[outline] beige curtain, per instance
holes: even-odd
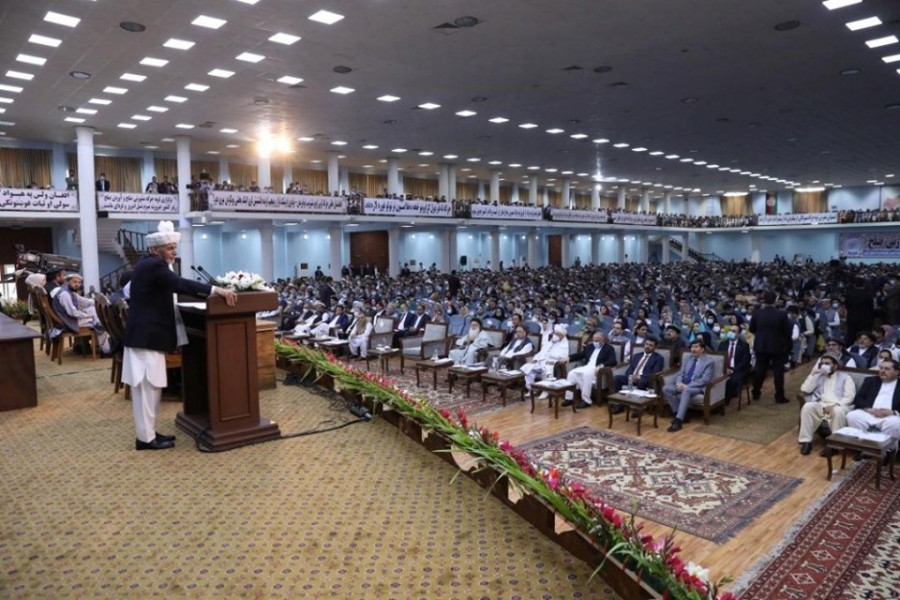
[[[283,165],[272,165],[270,168],[271,186],[274,193],[284,193],[284,169]]]
[[[499,204],[510,204],[512,201],[512,187],[509,185],[502,185],[501,183],[499,190]]]
[[[424,179],[404,178],[403,183],[404,193],[408,195],[427,197],[434,197],[438,196],[438,182],[435,180]]]
[[[174,181],[177,177],[177,159],[158,158],[154,158],[154,168],[158,181],[162,181],[165,176],[168,176],[170,181]]]
[[[607,210],[614,210],[617,206],[617,198],[605,197],[601,197],[600,202],[600,208]]]
[[[328,180],[327,171],[323,171],[310,169],[297,169],[295,168],[292,173],[295,181],[305,188],[311,194],[324,195],[328,194]],[[351,183],[352,181],[352,173],[351,175]]]
[[[238,187],[250,188],[252,182],[257,181],[257,166],[255,165],[240,163],[229,163],[229,171],[231,183]]]
[[[144,188],[141,181],[142,171],[142,160],[139,158],[95,156],[95,176],[98,180],[101,174],[105,174],[106,179],[110,182],[110,192],[128,192],[133,193],[142,192]]]
[[[387,184],[387,177],[384,175],[349,173],[349,183],[351,188],[360,190],[368,197],[374,197],[380,195],[384,195]]]
[[[21,149],[14,148],[0,148],[0,185],[20,188],[24,188],[32,184],[38,188],[49,187],[51,183],[51,173],[50,169],[51,157],[51,152],[47,150]],[[65,181],[55,182],[58,188],[65,189]]]
[[[463,200],[475,200],[477,193],[477,184],[473,183],[457,183],[457,189],[456,198]]]
[[[751,214],[751,209],[749,196],[740,196],[736,197],[724,197],[721,199],[722,209],[722,214],[730,216],[738,216]]]
[[[211,181],[214,182],[219,182],[219,161],[214,161],[195,160],[191,162],[191,175],[198,180],[202,178],[199,176],[203,173],[208,174]]]
[[[824,192],[796,192],[793,199],[793,213],[818,213],[827,211],[827,200]]]

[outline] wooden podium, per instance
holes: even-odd
[[[257,353],[256,312],[272,310],[277,307],[277,295],[273,292],[239,292],[236,307],[229,307],[221,297],[210,297],[204,305],[179,305],[190,344],[182,347],[182,385],[183,411],[177,415],[176,426],[213,450],[227,450],[253,442],[277,439],[281,434],[276,424],[260,416]]]

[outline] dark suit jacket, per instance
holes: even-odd
[[[663,367],[664,361],[662,356],[655,352],[650,355],[645,364],[638,383],[638,387],[648,387],[651,376],[661,371]],[[634,374],[644,354],[643,350],[642,352],[633,355],[628,368],[625,373],[625,376],[628,377]]]
[[[749,345],[745,340],[737,339],[736,342],[734,360],[734,372],[738,374],[750,372],[751,367],[751,354]],[[720,343],[718,351],[725,353],[727,361],[727,354],[730,341],[726,339]],[[729,365],[725,365],[726,370]]]
[[[862,385],[857,392],[853,403],[854,409],[859,409],[872,408],[876,398],[880,390],[882,383],[878,376],[872,376],[865,379]],[[895,413],[900,412],[900,382],[898,382],[893,396],[892,409]]]
[[[771,306],[764,306],[753,313],[749,328],[754,335],[754,348],[755,353],[786,354],[792,347],[791,333],[792,325],[785,311]]]
[[[673,341],[669,341],[664,339],[659,342],[659,347],[670,349],[671,353],[670,363],[672,367],[680,367],[682,355],[685,349],[685,344],[683,339],[679,336]]]
[[[211,285],[204,283],[196,282],[180,277],[169,269],[166,262],[154,256],[147,256],[140,260],[134,270],[131,285],[128,316],[124,340],[124,346],[135,348],[142,348],[165,352],[174,351],[177,347],[175,312],[173,294],[182,294],[201,297],[211,295]]]
[[[397,320],[395,324],[395,328],[399,330],[401,329],[407,330],[411,328],[415,321],[417,315],[413,312],[406,312],[404,318],[404,313],[398,313]]]
[[[101,180],[97,179],[95,186],[97,191],[110,191],[110,184],[109,180],[103,179],[105,180]]]
[[[604,344],[601,349],[597,358],[597,363],[595,367],[605,366],[610,367],[615,366],[617,362],[615,349],[609,344]],[[569,358],[570,362],[588,361],[591,357],[595,349],[595,344],[592,342],[584,346],[581,352],[573,354]]]
[[[350,323],[350,317],[345,313],[338,318],[336,325],[337,329],[341,331],[344,331]]]
[[[418,323],[418,328],[412,329],[414,328],[419,317],[416,313],[411,313],[411,317],[409,326],[410,330],[416,334],[424,332],[425,327],[430,321],[430,317],[427,313],[422,315]]]

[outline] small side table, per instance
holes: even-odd
[[[448,369],[448,380],[449,392],[452,393],[454,382],[458,380],[466,386],[466,397],[470,397],[470,388],[473,381],[478,382],[484,374],[489,370],[485,367],[453,366]]]
[[[845,435],[839,433],[835,433],[825,439],[826,448],[841,450],[841,469],[846,468],[846,461],[847,451],[858,451],[864,455],[874,457],[877,461],[875,483],[875,489],[880,491],[880,481],[882,464],[886,455],[894,447],[891,439],[880,441],[866,440]],[[889,465],[889,475],[891,480],[895,480],[894,467],[896,460],[896,453],[892,453]],[[831,453],[827,453],[827,480],[831,481],[833,467]]]
[[[609,428],[612,428],[613,423],[614,405],[624,405],[626,415],[625,420],[628,421],[632,410],[638,411],[637,422],[637,435],[641,436],[641,428],[642,416],[646,410],[652,408],[653,412],[653,424],[654,428],[658,428],[658,415],[661,405],[661,398],[655,396],[649,397],[641,395],[619,392],[608,395]]]
[[[559,408],[566,392],[573,392],[577,389],[577,385],[566,380],[555,380],[553,381],[538,381],[533,384],[530,391],[531,403],[531,414],[535,409],[535,390],[542,392],[547,392],[549,396],[549,406],[554,406],[555,418],[558,419]],[[576,401],[571,404],[573,412],[577,412],[576,405]]]
[[[375,348],[368,350],[366,358],[366,371],[370,370],[370,360],[373,358],[378,358],[380,364],[382,376],[384,376],[389,369],[390,358],[399,356],[401,351],[399,348]],[[401,375],[403,374],[402,361],[401,363]]]
[[[349,349],[349,341],[340,339],[330,338],[323,340],[317,340],[316,344],[319,348],[330,351],[336,355],[342,355]]]
[[[520,401],[525,402],[524,374],[519,371],[498,371],[484,373],[481,377],[482,395],[482,402],[486,401],[487,388],[492,384],[498,387],[500,391],[503,406],[506,406],[506,389],[516,386],[520,392]]]
[[[431,371],[433,380],[433,389],[437,390],[437,374],[439,370],[449,368],[453,365],[454,361],[449,358],[435,360],[429,359],[416,362],[416,383],[417,387],[421,387],[420,380],[420,375],[422,371]]]

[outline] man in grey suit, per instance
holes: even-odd
[[[714,376],[714,362],[705,352],[705,345],[702,338],[698,338],[690,344],[690,356],[684,358],[679,372],[674,383],[667,384],[663,389],[664,398],[675,416],[667,431],[674,432],[681,430],[684,422],[687,410],[691,397],[696,394],[702,394],[706,385]]]

